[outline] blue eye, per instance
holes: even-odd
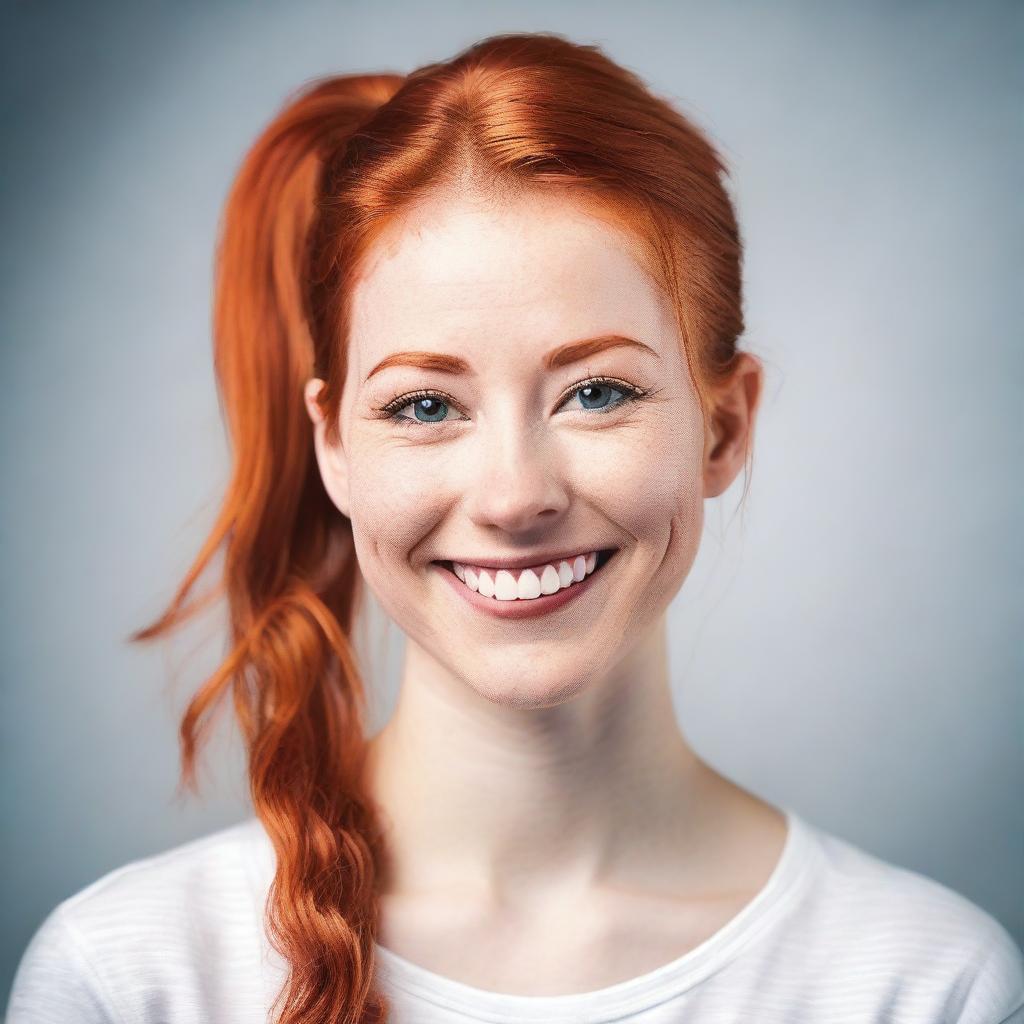
[[[448,413],[457,410],[452,400],[439,392],[421,391],[400,396],[380,409],[388,418],[405,426],[446,422],[456,420],[459,416],[449,417]],[[621,381],[593,378],[581,382],[568,392],[559,409],[567,405],[569,400],[578,397],[583,410],[599,413],[607,413],[628,402],[645,398],[649,392]],[[404,413],[410,408],[414,411],[410,416]]]
[[[449,408],[446,403],[434,397],[422,397],[411,403],[414,413],[414,417],[421,422],[439,422],[445,419]]]
[[[403,425],[438,423],[445,422],[453,404],[444,396],[433,392],[423,391],[407,395],[401,396],[382,408],[381,411],[387,414],[387,418],[399,422]],[[412,415],[406,415],[404,410],[413,409]]]
[[[592,381],[586,383],[575,390],[571,397],[579,397],[583,408],[598,411],[602,411],[612,408],[626,398],[628,393],[614,387],[609,383],[598,381]],[[619,401],[613,400],[612,395],[619,395]]]

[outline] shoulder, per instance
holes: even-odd
[[[1024,1011],[1024,954],[1004,926],[993,915],[952,888],[920,872],[891,863],[846,840],[809,825],[816,849],[814,880],[799,914],[800,925],[827,958],[831,969],[851,978],[872,979],[895,1001],[919,1010],[925,1020],[928,1013],[940,1013],[943,1020],[999,1024]]]
[[[149,947],[162,953],[170,941],[211,944],[225,928],[251,925],[253,905],[252,855],[257,837],[252,818],[151,856],[134,860],[107,873],[57,905],[53,913],[62,930],[87,938],[90,949],[133,949],[136,953]]]
[[[105,928],[114,932],[123,929],[130,935],[159,915],[163,932],[169,918],[194,921],[217,917],[232,908],[232,901],[247,894],[249,880],[241,869],[251,861],[259,837],[256,819],[251,818],[153,855],[132,861],[109,872],[58,905],[66,920],[82,929],[94,930],[102,921]]]
[[[260,884],[267,871],[259,862],[265,837],[255,817],[113,870],[57,904],[34,933],[20,961],[8,1005],[8,1024],[23,1024],[70,1020],[89,1022],[164,1020],[170,1016],[173,999],[190,999],[189,987],[199,984],[196,966],[216,958],[220,967],[251,972],[258,964],[262,909]]]

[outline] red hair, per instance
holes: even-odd
[[[232,448],[233,472],[217,521],[163,616],[130,639],[147,641],[173,629],[221,593],[227,597],[231,653],[191,699],[180,725],[182,782],[194,788],[196,759],[214,711],[230,691],[246,746],[251,799],[276,851],[277,868],[265,905],[268,934],[290,970],[274,1006],[278,1024],[384,1021],[389,1003],[373,985],[379,881],[386,862],[380,822],[364,780],[366,695],[350,639],[362,592],[350,521],[331,503],[319,476],[302,389],[310,376],[325,379],[319,401],[336,442],[353,282],[375,237],[418,199],[471,182],[497,198],[528,189],[566,189],[566,197],[622,228],[649,272],[671,299],[707,426],[714,386],[730,377],[741,332],[741,242],[718,153],[694,125],[596,47],[578,45],[551,33],[497,35],[410,74],[343,75],[314,81],[291,98],[247,153],[226,202],[217,252],[213,325],[216,375]],[[225,561],[214,592],[186,603],[199,578],[221,548]]]

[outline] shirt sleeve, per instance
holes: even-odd
[[[954,1017],[956,1024],[1024,1024],[1024,953],[1003,926],[991,918],[990,933],[980,950],[975,961],[977,965],[965,995],[959,1016]]]
[[[80,941],[58,905],[43,922],[32,937],[21,958],[14,979],[5,1017],[5,1024],[122,1024],[122,1018],[114,1009],[108,994],[87,957]]]

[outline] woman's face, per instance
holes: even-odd
[[[704,439],[702,417],[671,308],[616,230],[562,198],[537,196],[491,205],[469,197],[434,199],[379,238],[353,296],[349,358],[340,414],[341,446],[328,452],[318,426],[317,449],[322,476],[334,503],[351,519],[359,566],[369,586],[402,630],[447,672],[492,701],[521,707],[554,705],[602,679],[661,615],[691,569],[702,531]],[[305,392],[310,415],[319,422],[312,398],[320,382],[313,379]]]

